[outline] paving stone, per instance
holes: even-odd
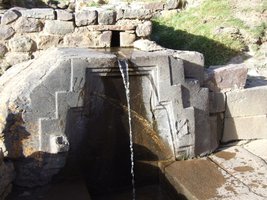
[[[249,194],[249,188],[240,181],[234,177],[227,173],[217,165],[208,159],[196,159],[192,160],[182,161],[177,161],[165,168],[164,173],[166,178],[172,185],[179,194],[183,194],[187,199],[198,200],[233,199],[232,197],[234,197],[238,195]]]
[[[42,22],[40,20],[32,18],[20,17],[15,23],[15,24],[14,28],[16,32],[20,33],[24,33],[39,32],[42,30],[43,26]]]
[[[267,139],[258,139],[260,140],[255,140],[251,141],[248,143],[244,145],[243,144],[243,148],[244,148],[253,154],[263,159],[267,162]]]
[[[9,10],[5,12],[1,19],[1,24],[4,24],[5,25],[15,21],[19,16],[18,11],[14,10]]]
[[[6,40],[12,37],[15,33],[14,29],[11,27],[3,25],[0,25],[0,40]]]
[[[50,20],[46,20],[44,28],[44,31],[49,34],[62,35],[69,34],[67,33],[72,33],[74,30],[74,25],[72,21],[66,21]]]
[[[262,197],[267,198],[267,178],[266,180],[267,172],[267,167],[266,163],[260,158],[251,153],[243,148],[239,146],[235,146],[226,148],[211,156],[210,157],[212,160],[228,173],[249,187],[250,191],[257,195]]]

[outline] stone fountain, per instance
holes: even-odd
[[[14,162],[16,173],[15,183],[21,186],[32,187],[45,184],[65,166],[70,171],[76,171],[85,175],[89,191],[95,193],[102,191],[112,191],[129,184],[130,170],[128,118],[125,91],[118,64],[118,57],[114,54],[87,49],[73,48],[62,48],[49,50],[36,59],[13,67],[4,74],[0,81],[1,111],[0,121],[1,147],[6,157]],[[194,63],[193,58],[190,54],[168,51],[148,52],[134,51],[125,58],[129,66],[131,108],[136,177],[137,183],[154,182],[158,177],[158,170],[161,163],[178,159],[188,158],[209,153],[217,147],[214,137],[210,132],[208,89],[202,87],[203,81],[203,60],[200,54],[194,53],[194,57],[199,57],[200,62]]]

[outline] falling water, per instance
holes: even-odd
[[[132,178],[133,200],[135,200],[135,182],[134,165],[134,159],[133,142],[132,130],[131,119],[131,115],[130,98],[129,80],[128,65],[128,64],[126,60],[119,60],[118,63],[123,80],[124,85],[126,93],[127,104],[128,110],[128,119],[129,127],[130,143],[131,161],[131,172]]]

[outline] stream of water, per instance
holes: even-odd
[[[125,89],[126,98],[127,102],[128,114],[129,132],[130,142],[131,163],[131,168],[132,182],[132,186],[133,200],[137,199],[136,198],[135,183],[134,164],[134,160],[133,141],[132,129],[131,120],[131,116],[130,97],[130,90],[129,85],[130,87],[129,78],[128,64],[126,60],[119,60],[118,63],[123,80],[123,82]]]

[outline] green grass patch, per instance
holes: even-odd
[[[232,34],[221,32],[219,33],[220,27],[236,27],[239,29],[246,29],[246,27],[241,20],[235,18],[227,0],[207,0],[199,7],[189,9],[168,17],[161,17],[153,20],[153,28],[152,39],[159,43],[161,45],[170,48],[176,49],[197,51],[203,53],[205,57],[205,66],[224,64],[231,58],[239,54],[245,49],[245,44],[238,34]]]

